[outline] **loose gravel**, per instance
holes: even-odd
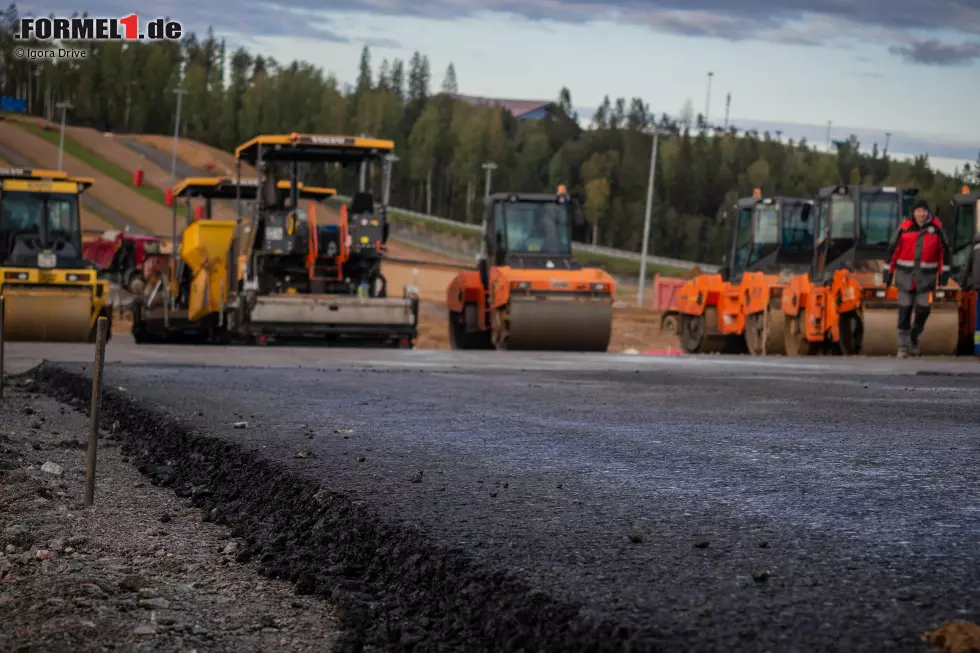
[[[171,488],[159,487],[142,475],[121,450],[122,432],[104,431],[99,445],[95,505],[87,508],[82,504],[88,417],[71,407],[35,392],[34,382],[7,382],[0,414],[0,652],[84,653],[89,651],[218,652],[323,651],[343,649],[344,641],[335,610],[321,599],[298,595],[288,582],[258,576],[256,564],[237,563],[242,540],[228,528],[214,523],[188,500],[177,497]]]

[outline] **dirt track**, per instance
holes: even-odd
[[[171,229],[171,209],[141,195],[131,188],[107,176],[66,152],[63,157],[63,167],[68,174],[94,178],[94,186],[86,192],[151,233],[168,233]],[[40,137],[29,133],[22,128],[3,120],[0,124],[0,143],[46,168],[53,169],[57,167],[58,147]]]
[[[193,140],[183,138],[178,141],[178,157],[191,166],[208,174],[227,176],[236,176],[236,161],[233,154],[214,148]],[[172,153],[172,137],[156,135],[134,135],[132,137],[165,153]],[[250,166],[243,163],[242,170],[243,175],[256,176],[256,170]]]
[[[119,141],[129,135],[121,135],[108,137],[92,129],[75,127],[70,132],[72,138],[80,144],[98,155],[131,173],[139,169],[144,170],[144,183],[163,191],[170,186],[170,173]],[[212,207],[214,219],[236,219],[233,206],[224,202],[214,202]],[[177,175],[178,184],[184,177]],[[169,228],[164,233],[171,232]]]

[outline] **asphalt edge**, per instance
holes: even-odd
[[[237,562],[258,561],[260,574],[293,582],[297,593],[319,595],[338,607],[344,636],[337,644],[337,651],[387,651],[562,652],[586,651],[602,653],[663,650],[656,643],[669,639],[656,630],[639,633],[622,626],[590,619],[576,606],[562,603],[504,574],[480,568],[460,550],[436,547],[418,529],[384,522],[362,502],[304,480],[232,442],[190,428],[161,411],[109,386],[102,393],[102,425],[120,444],[135,466],[155,484],[171,488],[202,511],[202,519],[231,527],[233,536],[243,538]],[[93,387],[88,365],[79,373],[46,360],[23,374],[7,377],[7,383],[33,382],[39,391],[87,413]]]

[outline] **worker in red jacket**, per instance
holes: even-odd
[[[937,286],[937,278],[940,286],[946,286],[950,275],[950,253],[946,238],[938,218],[932,215],[926,199],[917,199],[914,205],[913,218],[903,220],[889,244],[888,256],[891,262],[884,276],[885,287],[890,285],[893,278],[898,292],[899,305],[898,320],[899,359],[919,355],[919,337],[923,330],[931,310],[931,293]],[[913,309],[915,318],[913,327],[912,322]]]

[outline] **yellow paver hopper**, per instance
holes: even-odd
[[[5,339],[11,341],[82,342],[94,340],[96,321],[101,314],[111,320],[111,308],[108,304],[109,283],[97,277],[97,269],[82,256],[81,194],[94,183],[91,179],[70,177],[62,171],[3,167],[0,171],[0,292],[6,299]]]

